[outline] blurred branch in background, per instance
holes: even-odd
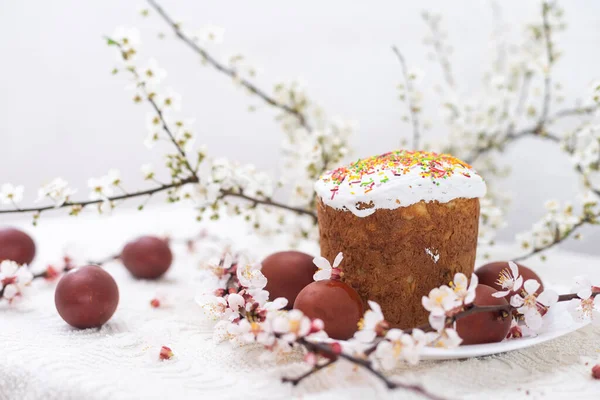
[[[283,132],[282,149],[284,164],[277,179],[248,165],[222,158],[210,158],[206,149],[194,145],[196,135],[174,105],[179,95],[161,90],[161,79],[166,73],[151,59],[146,66],[137,65],[137,32],[119,30],[106,41],[118,49],[122,59],[112,73],[125,75],[134,91],[133,102],[150,104],[152,112],[148,116],[149,148],[162,139],[172,144],[172,151],[165,155],[165,171],[169,176],[169,182],[160,182],[150,168],[143,167],[144,179],[157,183],[150,189],[125,192],[119,174],[112,171],[107,176],[90,180],[90,201],[71,201],[74,191],[59,177],[39,190],[39,201],[50,201],[54,204],[20,209],[18,205],[23,196],[23,187],[4,184],[0,193],[0,200],[11,207],[0,213],[32,212],[36,222],[42,212],[55,208],[69,208],[74,216],[89,205],[97,205],[100,213],[114,208],[118,201],[166,192],[169,202],[189,201],[198,209],[198,220],[208,214],[211,219],[217,219],[224,212],[242,217],[262,234],[292,232],[295,237],[316,237],[315,194],[312,186],[325,170],[333,168],[351,153],[350,138],[356,126],[352,121],[328,117],[297,82],[274,84],[272,91],[262,88],[254,82],[255,69],[245,65],[245,56],[237,54],[224,61],[207,45],[215,36],[213,32],[203,39],[176,20],[155,0],[147,0],[149,7],[141,13],[145,17],[155,12],[181,42],[201,58],[203,64],[220,73],[277,112],[275,118]],[[488,183],[488,196],[481,201],[480,245],[493,244],[495,234],[505,223],[503,218],[509,199],[498,187],[498,182],[510,172],[501,155],[526,137],[542,139],[560,147],[581,178],[583,191],[579,197],[580,208],[550,200],[546,205],[548,213],[528,231],[516,237],[525,251],[518,259],[540,254],[572,237],[578,238],[581,226],[598,223],[600,187],[600,125],[597,120],[600,84],[596,84],[592,101],[576,102],[577,106],[554,111],[561,98],[561,86],[554,76],[554,66],[563,56],[555,39],[556,34],[566,28],[562,10],[555,2],[545,1],[541,7],[539,21],[526,26],[526,36],[517,43],[509,43],[505,36],[500,7],[492,2],[495,57],[484,77],[480,93],[470,96],[460,91],[451,60],[452,50],[440,16],[426,11],[422,16],[429,30],[425,43],[441,70],[443,84],[435,86],[448,136],[434,148],[471,162]],[[423,135],[428,126],[421,104],[423,93],[418,85],[419,71],[408,68],[404,55],[394,45],[393,50],[400,64],[402,83],[398,86],[400,99],[406,102],[408,113],[401,118],[412,125],[412,147],[416,150],[426,147]],[[577,122],[577,128],[570,131],[556,125],[567,118]],[[287,188],[286,201],[274,200],[275,190]],[[265,215],[275,216],[275,226],[267,225]],[[290,212],[302,218],[288,219]]]

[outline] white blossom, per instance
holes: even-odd
[[[476,294],[476,290],[478,283],[478,278],[476,274],[472,274],[470,282],[466,275],[461,273],[457,273],[454,277],[451,287],[458,298],[462,303],[466,305],[470,304],[474,301]]]
[[[368,302],[370,309],[366,311],[362,320],[358,325],[361,325],[360,329],[354,334],[354,338],[363,343],[371,343],[375,339],[378,334],[378,329],[383,321],[384,323],[384,316],[380,306],[378,303],[369,300]]]
[[[569,311],[575,320],[580,321],[586,319],[590,319],[594,325],[600,325],[600,296],[592,296],[592,285],[590,280],[584,276],[578,276],[574,278],[574,286],[571,292],[575,292],[580,299],[571,299],[567,305]]]
[[[134,47],[139,45],[141,41],[141,36],[139,30],[135,28],[127,28],[122,26],[116,28],[110,38],[118,43],[123,46],[130,47]]]
[[[262,274],[261,269],[261,265],[258,263],[245,263],[239,262],[237,266],[237,277],[241,285],[247,288],[254,289],[262,289],[266,286],[267,282],[267,278]]]
[[[104,176],[100,178],[90,178],[88,181],[88,186],[91,190],[89,198],[92,200],[104,200],[113,195],[114,192],[112,188],[113,184],[110,176]]]
[[[10,260],[5,260],[0,263],[0,289],[3,289],[3,297],[11,301],[23,292],[24,288],[30,284],[33,278],[33,274],[29,270],[26,265],[22,265]]]
[[[143,164],[140,169],[143,175],[145,180],[149,180],[153,179],[155,174],[154,169],[152,164],[146,163],[148,164]]]
[[[262,323],[254,321],[250,323],[247,319],[243,319],[237,324],[230,324],[228,327],[228,332],[238,338],[243,342],[249,343],[256,342],[268,346],[273,345],[276,339],[272,332],[268,330],[269,324]]]
[[[15,186],[10,183],[6,183],[1,186],[0,191],[0,201],[4,204],[17,204],[21,202],[23,198],[24,186],[20,185]]]
[[[45,198],[49,198],[55,203],[55,207],[59,207],[69,200],[70,196],[71,196],[77,192],[77,190],[68,187],[68,182],[63,179],[59,177],[53,180],[49,183],[41,187],[38,191],[38,197],[37,202],[44,200]]]
[[[432,345],[435,347],[451,349],[456,348],[462,343],[462,340],[458,334],[455,329],[444,329],[439,336],[432,341]]]
[[[145,66],[141,67],[139,71],[140,79],[143,82],[152,89],[161,82],[167,76],[167,72],[159,66],[155,58],[150,58]]]
[[[540,307],[550,307],[558,301],[558,294],[552,290],[548,289],[538,295],[536,293],[540,286],[540,283],[534,279],[530,279],[524,282],[522,294],[524,295],[518,294],[513,295],[510,300],[510,304],[514,307],[516,307],[518,312],[524,316],[524,320],[528,328],[534,331],[539,330],[542,326],[542,315],[540,312]]]
[[[208,42],[218,44],[222,43],[224,38],[225,29],[219,26],[211,24],[207,24],[202,26],[200,30],[192,36],[204,42]]]
[[[423,347],[427,344],[426,335],[422,330],[414,329],[412,334],[408,334],[399,329],[391,329],[386,335],[384,340],[379,343],[375,351],[375,357],[380,363],[383,368],[388,370],[393,369],[400,360],[406,361],[409,365],[415,365],[419,362],[420,352]]]
[[[313,275],[313,279],[316,281],[332,279],[332,275],[335,276],[339,266],[343,259],[343,254],[341,251],[334,260],[333,265],[325,258],[321,256],[313,258],[313,263],[318,267],[318,271]],[[339,271],[337,274],[339,275]]]
[[[161,109],[167,109],[173,111],[181,111],[181,100],[182,98],[180,94],[174,91],[173,87],[167,87],[164,93],[158,93],[156,102]]]
[[[276,316],[273,322],[273,331],[282,335],[281,339],[286,342],[291,343],[309,334],[311,327],[311,320],[303,314],[300,310],[294,309],[283,314]]]
[[[507,296],[510,292],[517,292],[521,287],[523,283],[523,277],[519,275],[518,265],[510,260],[508,263],[508,268],[506,268],[501,271],[496,283],[501,286],[503,290],[495,292],[491,295],[494,297],[499,298]]]

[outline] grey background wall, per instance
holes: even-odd
[[[142,19],[136,14],[141,3],[115,0],[91,1],[61,0],[51,1],[0,1],[0,181],[25,184],[29,200],[34,200],[38,185],[57,176],[63,176],[86,197],[88,177],[104,175],[110,167],[119,168],[131,188],[140,183],[139,165],[148,162],[161,163],[161,150],[147,151],[144,146],[146,110],[132,104],[123,79],[109,75],[116,59],[114,49],[107,47],[101,37],[119,26],[137,26],[143,34],[142,58],[155,57],[168,71],[167,84],[183,95],[183,113],[196,118],[195,129],[212,154],[255,163],[260,169],[275,170],[281,134],[270,110],[264,108],[255,113],[246,112],[247,106],[260,104],[240,92],[228,79],[200,65],[198,58],[174,40],[157,40],[158,31],[168,31],[157,18]],[[395,85],[400,81],[398,64],[389,48],[393,43],[401,48],[409,63],[426,71],[425,81],[441,80],[439,68],[427,60],[422,40],[427,30],[419,15],[424,8],[442,13],[455,52],[452,58],[459,84],[465,93],[476,91],[485,64],[489,61],[492,12],[488,1],[382,1],[360,2],[310,0],[292,3],[273,0],[237,1],[162,1],[164,7],[191,27],[211,23],[226,27],[224,44],[212,47],[217,54],[244,53],[262,70],[257,82],[267,88],[279,80],[302,79],[310,94],[330,113],[359,120],[359,129],[354,139],[356,157],[389,150],[410,134],[409,126],[402,122],[403,105],[397,101]],[[548,143],[531,140],[509,150],[504,161],[513,167],[513,175],[502,183],[504,189],[513,193],[515,200],[501,238],[507,241],[543,214],[542,204],[547,198],[572,199],[579,184],[568,160]],[[600,45],[600,1],[563,1],[570,29],[558,38],[558,45],[568,50],[556,71],[569,100],[585,95],[592,80],[599,75],[597,50]],[[539,2],[502,1],[504,24],[517,36],[523,23],[539,17]],[[600,248],[594,245],[600,234],[592,230],[585,240],[567,245],[572,249],[600,253]],[[434,121],[439,116],[433,108],[426,113]],[[437,128],[427,135],[444,135],[443,129]],[[425,98],[426,109],[434,100]]]

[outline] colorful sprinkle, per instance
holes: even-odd
[[[325,182],[330,182],[334,184],[333,191],[333,197],[343,182],[347,180],[353,193],[365,194],[373,190],[375,186],[387,183],[390,179],[383,171],[389,171],[395,176],[401,176],[407,174],[414,168],[418,168],[422,179],[431,179],[432,183],[439,186],[439,180],[449,178],[456,172],[470,179],[469,171],[472,166],[448,154],[439,154],[432,152],[398,150],[360,160],[348,166],[335,169],[321,178]]]

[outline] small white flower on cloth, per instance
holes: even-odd
[[[307,317],[299,310],[293,309],[286,313],[276,316],[272,323],[273,331],[278,334],[282,334],[281,339],[286,342],[291,343],[295,341],[299,338],[305,337],[307,335],[311,332],[311,320]]]
[[[21,185],[15,186],[9,183],[6,183],[1,186],[0,191],[0,201],[4,204],[17,204],[21,202],[23,198],[24,186]]]
[[[567,305],[569,311],[574,319],[580,321],[587,318],[591,320],[594,325],[600,325],[600,296],[592,296],[592,283],[586,276],[578,276],[574,278],[574,286],[572,291],[576,293],[579,299],[571,299]]]
[[[503,269],[496,283],[500,285],[504,290],[495,292],[491,295],[494,297],[499,298],[507,296],[511,292],[517,292],[521,287],[523,283],[523,277],[519,275],[518,265],[512,261],[508,261],[508,265],[510,269]]]
[[[341,251],[334,260],[333,265],[325,258],[321,256],[313,258],[313,263],[317,266],[319,270],[313,275],[313,279],[316,281],[332,279],[336,279],[339,278],[340,274],[339,266],[343,259],[343,254]]]
[[[33,279],[33,275],[29,270],[25,264],[21,266],[15,262],[10,260],[5,260],[0,263],[0,288],[3,292],[2,296],[11,302],[16,297],[22,294],[24,288],[30,284]]]
[[[77,192],[77,190],[68,187],[68,182],[63,179],[59,177],[53,180],[39,189],[38,192],[38,199],[35,201],[37,202],[41,201],[48,197],[55,203],[55,207],[59,207],[69,200],[70,196],[71,196]]]
[[[269,324],[261,323],[254,321],[250,323],[247,319],[243,319],[237,324],[232,324],[228,326],[228,333],[236,337],[243,342],[249,343],[256,342],[268,346],[272,346],[276,339],[273,333],[268,330]]]
[[[558,294],[552,290],[548,289],[538,295],[536,293],[540,286],[540,283],[534,279],[530,279],[524,282],[522,294],[525,295],[517,294],[511,297],[510,304],[514,307],[516,307],[518,312],[524,316],[525,323],[529,329],[536,331],[540,329],[542,325],[542,312],[545,313],[547,309],[558,301]]]
[[[360,342],[365,343],[371,343],[377,336],[381,336],[389,326],[385,321],[380,305],[373,301],[367,301],[371,309],[366,311],[361,321],[359,321],[359,330],[354,334],[354,338]]]

